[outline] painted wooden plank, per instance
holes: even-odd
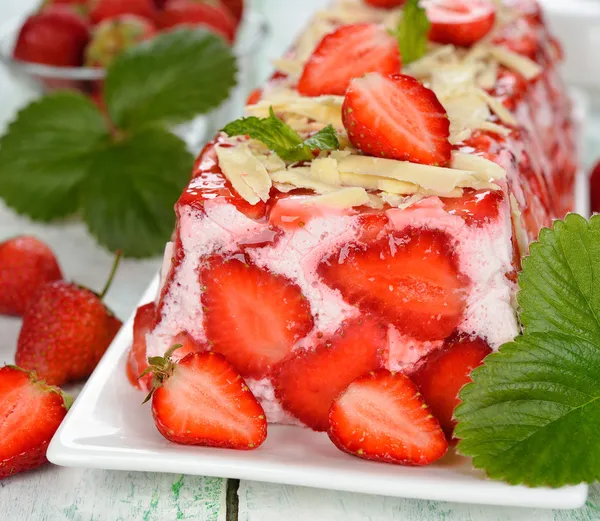
[[[574,511],[556,511],[535,509],[511,508],[457,504],[442,502],[412,500],[347,493],[281,485],[274,485],[256,482],[242,481],[239,490],[239,521],[432,521],[600,521],[600,486],[592,487],[589,500],[585,508]]]
[[[181,520],[202,521],[226,521],[226,481],[218,478],[207,478],[165,474],[119,472],[82,469],[71,469],[49,466],[35,471],[18,475],[0,482],[0,519],[8,521],[24,520],[49,521],[169,521]]]

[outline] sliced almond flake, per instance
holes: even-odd
[[[337,150],[331,151],[328,156],[339,161],[353,154],[353,149],[346,148],[342,150]]]
[[[452,132],[449,138],[449,142],[453,145],[458,144],[468,139],[473,135],[474,129],[469,128],[458,132],[454,131]]]
[[[444,62],[456,62],[456,48],[452,45],[444,45],[442,46],[436,46],[421,58],[410,64],[404,68],[405,72],[410,75],[419,78],[428,76]]]
[[[271,106],[276,113],[291,114],[297,116],[305,117],[318,122],[323,126],[331,124],[336,128],[343,128],[342,117],[342,106],[344,99],[342,96],[330,96],[308,97],[301,96],[293,91],[287,89],[284,91],[276,91],[273,95],[269,95],[256,104],[246,107],[246,113],[249,115],[264,118],[269,117],[269,113]]]
[[[415,184],[440,194],[444,194],[459,186],[468,186],[478,180],[477,173],[461,169],[440,167],[366,156],[350,156],[339,161],[339,171],[363,175],[389,178]]]
[[[489,61],[482,63],[481,71],[477,74],[477,83],[480,88],[485,89],[490,89],[494,88],[497,82],[498,78],[498,63],[495,61]]]
[[[528,254],[529,250],[529,242],[523,227],[522,220],[522,216],[516,199],[512,193],[511,193],[509,198],[510,202],[511,214],[517,241],[519,247],[520,253],[522,257]]]
[[[302,74],[304,66],[303,62],[300,61],[293,58],[281,58],[271,61],[275,69],[280,72],[288,75],[295,78],[299,78]]]
[[[367,205],[368,206],[375,209],[383,209],[384,205],[382,198],[374,194],[368,194],[369,202]]]
[[[309,175],[304,174],[301,166],[300,168],[290,169],[272,173],[271,178],[273,182],[289,184],[299,188],[311,189],[320,194],[324,194],[337,191],[339,187],[327,184],[313,178]],[[307,173],[311,168],[306,168]]]
[[[492,122],[482,122],[477,128],[481,130],[486,130],[503,136],[507,136],[511,134],[512,129]]]
[[[492,96],[483,90],[481,89],[476,89],[479,96],[487,103],[490,108],[500,119],[504,123],[513,127],[518,126],[518,122],[509,110],[504,106],[500,100]]]
[[[491,45],[489,49],[490,54],[500,63],[510,69],[519,73],[528,81],[533,80],[543,72],[543,68],[535,62],[528,58],[501,46]]]
[[[292,191],[296,189],[297,188],[293,185],[285,183],[273,183],[273,186],[279,191],[283,193],[287,193]]]
[[[311,171],[312,175],[324,183],[335,186],[338,186],[342,184],[339,173],[337,160],[331,157],[325,158],[316,158],[311,164]]]
[[[286,168],[285,162],[278,155],[274,153],[268,154],[255,154],[256,159],[262,163],[265,168],[269,173],[279,171]]]
[[[415,184],[397,180],[393,179],[377,179],[377,189],[388,193],[395,194],[408,195],[416,193],[420,188]]]
[[[400,195],[396,194],[386,193],[388,192],[381,192],[380,196],[383,202],[393,207],[399,207],[405,203],[411,197],[404,197]]]
[[[267,201],[272,183],[268,173],[264,165],[252,154],[247,143],[243,143],[233,147],[228,147],[216,146],[215,148],[219,162],[219,165],[225,176],[230,182],[239,195],[252,205],[257,204],[260,200]]]
[[[469,170],[479,181],[486,182],[493,180],[497,180],[504,179],[508,176],[506,170],[496,163],[479,155],[469,154],[454,151],[452,154],[451,166],[460,170]]]
[[[363,188],[357,187],[341,188],[333,192],[308,198],[302,201],[304,205],[313,206],[325,206],[337,209],[345,209],[359,206],[368,205],[370,202],[369,194]]]
[[[354,0],[338,0],[328,9],[317,12],[317,17],[319,18],[340,22],[344,25],[357,23],[380,22],[384,22],[389,14],[389,10],[370,7],[365,2]]]

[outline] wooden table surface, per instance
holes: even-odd
[[[205,521],[396,521],[583,521],[600,520],[600,487],[592,487],[590,498],[585,508],[575,511],[556,511],[490,507],[379,497],[243,481],[177,475],[62,468],[49,465],[38,470],[0,481],[0,521],[161,521],[182,520]],[[112,260],[111,255],[99,249],[80,223],[72,222],[55,225],[41,225],[17,216],[0,204],[0,240],[20,233],[35,234],[54,247],[67,277],[94,288],[100,288],[106,277]],[[268,69],[268,59],[278,56],[314,9],[328,0],[254,0],[254,7],[266,13],[272,23],[272,34],[263,51],[263,76]],[[159,266],[159,258],[141,262],[124,261],[106,301],[123,320],[129,315]],[[0,67],[0,130],[12,116],[16,109],[34,96]],[[15,345],[20,325],[20,320],[0,317],[0,363],[13,361]],[[37,0],[0,0],[0,23],[37,5]]]

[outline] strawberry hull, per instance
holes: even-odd
[[[269,422],[295,424],[326,430],[328,405],[358,376],[383,369],[415,375],[427,360],[439,360],[436,354],[461,341],[476,343],[482,353],[497,349],[520,333],[516,307],[517,275],[522,257],[542,228],[572,209],[577,154],[571,104],[556,70],[559,49],[544,27],[535,1],[510,2],[512,18],[489,36],[496,46],[473,49],[484,56],[478,65],[493,77],[470,86],[477,93],[475,113],[485,106],[483,121],[464,121],[464,106],[457,106],[456,92],[436,83],[440,67],[469,73],[468,51],[433,46],[430,58],[448,60],[431,67],[425,58],[401,71],[429,84],[450,118],[451,159],[442,167],[365,156],[350,146],[342,124],[342,98],[331,94],[310,99],[297,92],[296,85],[319,39],[344,24],[385,23],[396,11],[371,8],[357,0],[341,0],[319,17],[278,65],[279,71],[247,108],[248,114],[266,118],[269,106],[304,139],[330,123],[340,133],[341,150],[316,154],[314,161],[288,163],[256,140],[219,134],[199,155],[190,183],[176,205],[177,226],[172,243],[167,244],[154,325],[146,336],[147,356],[160,356],[184,333],[198,346],[222,353],[240,373],[264,409]],[[451,433],[450,415],[444,428]],[[453,369],[460,364],[451,356]]]

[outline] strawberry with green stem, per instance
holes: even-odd
[[[48,385],[37,377],[35,373],[28,372],[15,366],[6,366],[0,369],[0,480],[21,472],[33,469],[47,463],[46,452],[49,443],[65,416],[72,402],[71,397],[62,392],[58,387]]]
[[[70,282],[58,281],[45,284],[38,293],[36,301],[27,310],[23,318],[23,324],[18,341],[16,356],[17,364],[29,370],[34,370],[51,385],[60,385],[89,377],[123,323],[104,305],[103,300],[109,289],[116,273],[122,255],[118,251],[108,280],[101,293],[97,294],[89,289]]]
[[[264,411],[241,376],[221,354],[210,352],[190,353],[177,363],[170,358],[181,345],[175,345],[166,352],[164,357],[151,357],[148,361],[151,366],[141,375],[152,374],[152,388],[144,403],[151,400],[153,416],[158,430],[167,439],[174,443],[246,450],[255,449],[263,443],[267,434],[267,423]]]

